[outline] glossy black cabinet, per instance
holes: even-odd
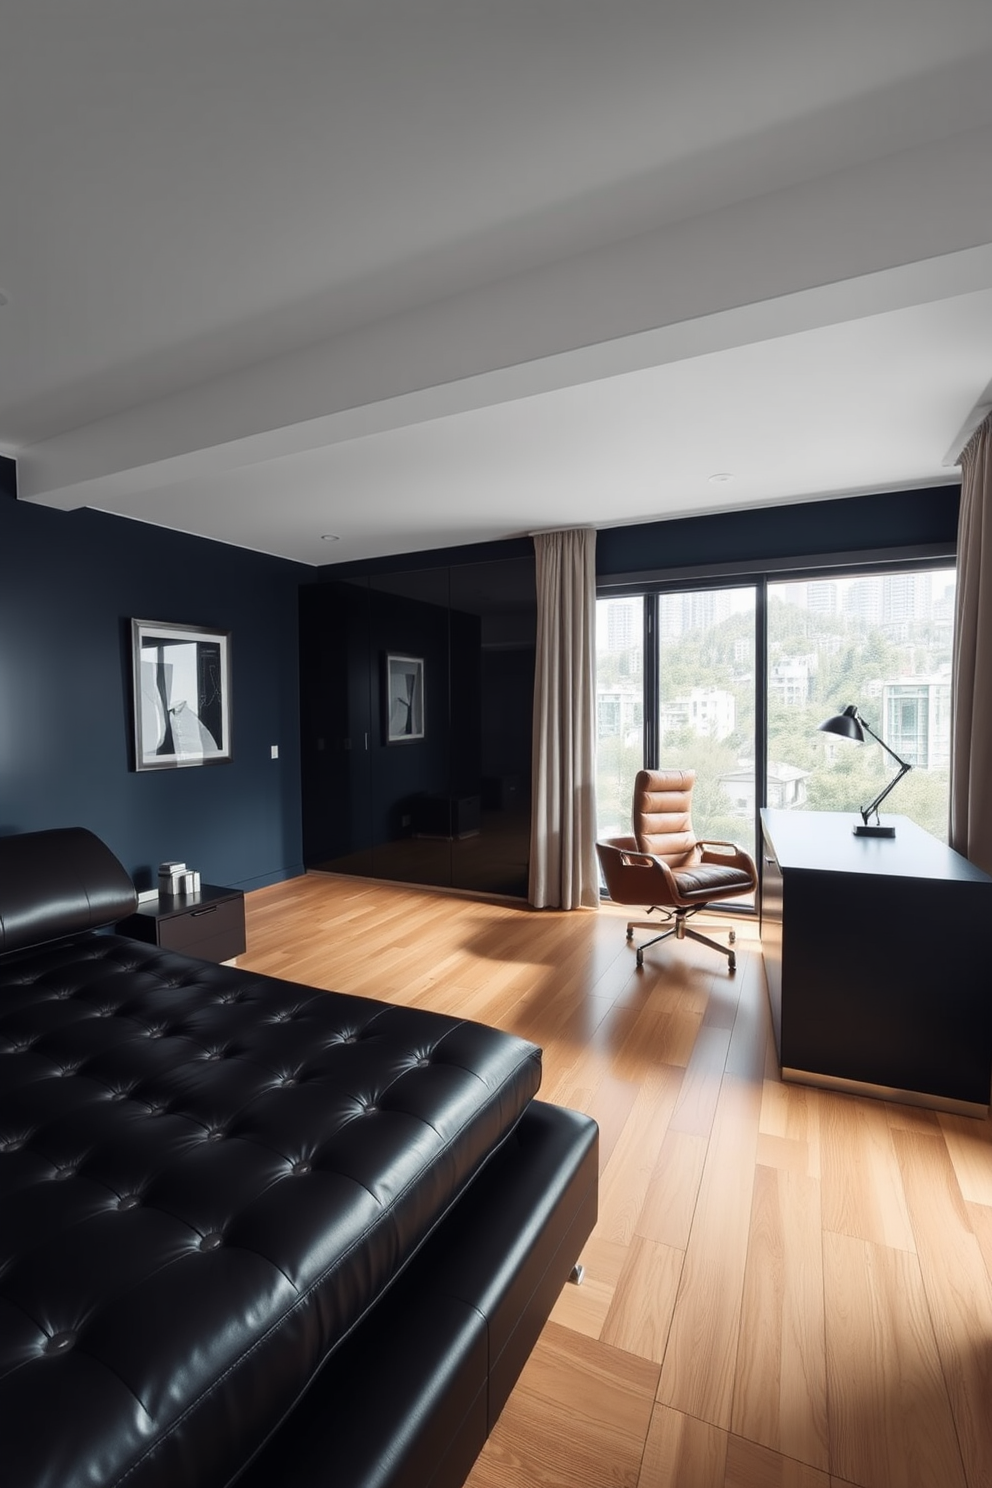
[[[519,896],[526,896],[530,829],[530,761],[536,633],[536,598],[533,556],[365,575],[306,585],[301,592],[300,627],[304,860],[309,868]],[[396,677],[418,678],[417,729],[407,734],[396,726]]]

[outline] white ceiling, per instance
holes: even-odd
[[[989,399],[992,365],[992,11],[987,0],[708,0],[137,0],[42,0],[5,9],[0,97],[0,450],[16,456],[21,497],[59,508],[87,505],[314,564],[518,535],[540,528],[614,523],[950,481],[962,439]]]

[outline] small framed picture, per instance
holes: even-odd
[[[132,632],[135,769],[139,771],[186,767],[227,762],[232,759],[231,728],[230,633],[170,623],[132,619]]]
[[[425,730],[424,659],[388,653],[385,658],[385,704],[386,742],[390,744],[424,739]]]

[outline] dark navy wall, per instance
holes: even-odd
[[[180,858],[201,871],[205,881],[252,888],[303,872],[300,812],[297,599],[299,585],[311,568],[92,511],[60,512],[12,500],[9,461],[0,463],[0,833],[82,824],[103,837],[143,888],[151,885],[159,861]],[[194,623],[232,631],[233,762],[225,764],[137,774],[131,767],[130,618]],[[270,758],[270,745],[279,744],[279,760]]]
[[[686,567],[752,562],[757,566],[780,559],[818,557],[890,549],[956,545],[960,486],[946,486],[745,510],[606,529],[597,533],[596,574],[602,578]]]
[[[775,560],[935,546],[952,550],[956,546],[960,485],[950,485],[797,503],[605,528],[597,532],[596,569],[599,579],[682,568],[751,562],[758,566]],[[400,568],[408,570],[532,555],[532,538],[516,539],[324,566],[311,572],[315,578],[335,579],[387,572]]]

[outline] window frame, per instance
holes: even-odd
[[[596,588],[596,600],[639,596],[643,598],[643,713],[643,768],[659,767],[659,710],[660,688],[659,649],[657,644],[659,599],[662,594],[753,586],[755,590],[755,836],[759,885],[754,911],[736,910],[740,913],[759,913],[762,868],[760,812],[767,803],[768,722],[768,587],[770,583],[801,582],[924,571],[938,567],[957,567],[956,545],[941,543],[840,553],[795,556],[761,561],[723,562],[711,565],[693,564],[678,568],[599,576]],[[733,905],[720,907],[733,914]]]

